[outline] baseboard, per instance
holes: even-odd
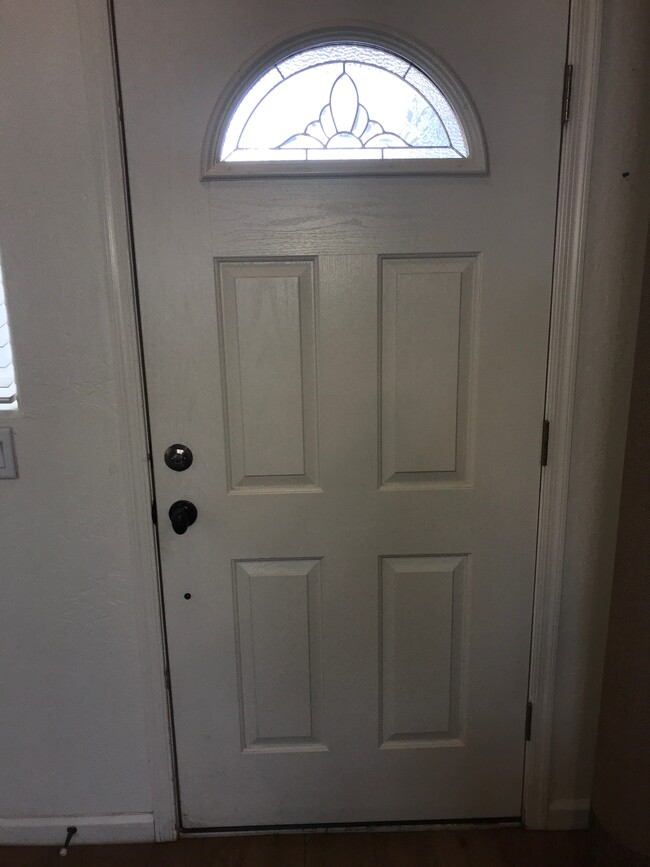
[[[72,816],[48,818],[0,818],[0,845],[55,845],[62,846],[66,836],[66,829],[70,826],[76,826],[78,830],[71,845],[114,843],[130,843],[151,842],[155,840],[153,815],[148,813],[140,814],[123,814],[96,816]]]
[[[590,799],[560,799],[551,802],[548,810],[547,829],[552,830],[573,830],[586,829],[589,823],[590,803]]]

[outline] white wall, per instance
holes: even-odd
[[[15,818],[149,813],[151,801],[142,708],[142,688],[133,601],[134,571],[129,561],[114,374],[108,337],[108,317],[99,204],[96,195],[81,62],[76,3],[68,0],[0,0],[0,102],[2,106],[0,145],[0,242],[19,386],[19,413],[0,413],[0,425],[14,427],[20,479],[0,482],[0,818],[0,841],[30,834]],[[151,835],[151,817],[137,815],[128,821],[137,837]]]
[[[88,126],[75,0],[0,0],[0,97],[4,108],[0,144],[0,239],[20,390],[19,415],[0,419],[14,427],[21,479],[0,482],[0,645],[3,653],[0,671],[0,839],[46,839],[48,816],[64,827],[67,816],[128,815],[117,834],[150,837],[152,809],[133,596],[137,576],[129,556],[113,362],[109,341],[100,211],[93,174],[96,170]],[[573,821],[575,804],[588,799],[615,532],[643,243],[645,210],[634,100],[642,93],[640,21],[645,0],[608,0],[590,221],[560,648],[552,788],[555,821]],[[18,819],[36,819],[24,827]]]
[[[571,471],[568,525],[558,658],[550,806],[550,821],[556,828],[586,819],[590,792],[615,545],[634,346],[650,200],[650,135],[647,96],[650,85],[650,6],[646,0],[605,0],[602,54],[588,224]]]

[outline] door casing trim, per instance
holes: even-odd
[[[95,175],[100,201],[104,202],[103,225],[106,288],[110,320],[110,333],[118,392],[118,411],[131,551],[135,572],[134,588],[144,692],[143,697],[155,834],[157,841],[175,840],[179,829],[177,809],[171,711],[166,676],[167,669],[163,611],[156,541],[151,520],[152,481],[150,472],[146,405],[128,213],[112,28],[111,0],[76,0],[90,128],[94,141]],[[545,828],[547,824],[556,665],[566,525],[587,209],[595,122],[603,0],[572,0],[569,25],[568,60],[574,67],[571,113],[562,138],[547,376],[546,417],[551,423],[549,462],[542,472],[532,638],[529,694],[534,710],[531,738],[526,749],[523,797],[523,819],[528,828]]]
[[[155,840],[159,842],[171,841],[177,838],[178,823],[171,709],[166,677],[167,661],[157,543],[152,517],[153,486],[150,468],[148,426],[132,252],[120,114],[110,0],[76,0],[89,126],[93,143],[98,201],[103,204],[102,223],[105,270],[104,279],[107,295],[111,346],[116,384],[117,408],[125,501],[126,524],[129,529],[130,561],[133,565],[133,588],[143,690],[142,700],[145,722]]]
[[[530,829],[545,829],[548,822],[552,738],[557,659],[571,456],[587,215],[595,124],[602,24],[602,0],[571,0],[567,61],[573,67],[570,113],[562,135],[555,241],[555,252],[547,372],[545,418],[551,423],[547,465],[542,469],[538,526],[538,541],[532,626],[529,698],[533,708],[531,736],[526,746],[523,797],[523,822]]]

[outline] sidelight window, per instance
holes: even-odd
[[[0,263],[0,410],[17,409],[17,401],[15,377],[9,328],[7,309],[4,293],[1,262]]]

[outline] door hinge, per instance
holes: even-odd
[[[548,460],[550,425],[549,420],[545,419],[543,423],[542,441],[541,450],[541,466],[543,467],[547,466]]]
[[[570,114],[571,94],[572,90],[573,64],[567,64],[565,69],[562,104],[562,123],[565,124],[568,122]]]
[[[525,735],[525,739],[527,742],[531,740],[532,720],[533,708],[533,704],[529,701],[526,708]]]
[[[151,503],[151,511],[152,521],[155,526],[159,525],[158,524],[157,505],[155,498]]]
[[[171,693],[171,680],[169,668],[165,668],[164,675],[165,686],[167,691]]]

